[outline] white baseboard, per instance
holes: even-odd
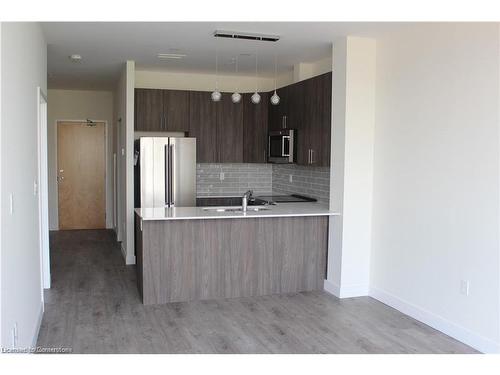
[[[123,242],[121,242],[120,245],[120,250],[121,248],[122,255],[125,261],[126,265],[135,265],[136,263],[136,259],[135,255],[127,256],[126,251],[123,246]]]
[[[340,298],[340,287],[336,284],[326,279],[324,281],[324,289],[326,292],[331,294],[339,298]]]
[[[436,329],[470,346],[483,353],[500,353],[500,344],[492,340],[479,335],[440,316],[410,303],[390,293],[372,286],[369,295],[373,298],[378,300],[383,303]]]
[[[43,317],[44,309],[44,304],[42,300],[39,311],[37,319],[33,331],[32,339],[32,343],[31,347],[33,348],[36,347],[37,342],[41,325]]]
[[[348,298],[364,296],[368,296],[369,292],[369,288],[368,285],[362,284],[355,284],[339,286],[336,284],[328,280],[324,280],[324,290],[329,293],[334,295],[339,298]]]

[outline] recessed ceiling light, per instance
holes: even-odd
[[[69,58],[69,59],[74,62],[80,62],[82,60],[82,56],[78,54],[73,54],[67,57]]]
[[[188,55],[183,54],[171,53],[160,53],[156,56],[160,59],[181,59],[187,56]]]

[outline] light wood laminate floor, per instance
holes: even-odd
[[[113,232],[104,230],[87,231],[63,231],[51,233],[52,289],[46,291],[45,312],[37,344],[44,347],[71,347],[74,353],[474,353],[473,349],[369,297],[352,298],[340,300],[324,292],[311,292],[294,294],[143,306],[137,291],[134,266],[125,266],[119,245],[115,241]]]

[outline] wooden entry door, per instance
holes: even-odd
[[[60,230],[69,229],[96,229],[105,228],[105,124],[101,122],[91,126],[84,122],[58,122],[57,132],[58,136],[58,196],[59,226]]]

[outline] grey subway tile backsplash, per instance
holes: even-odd
[[[330,175],[330,167],[320,167],[300,166],[293,164],[273,164],[272,183],[272,190],[273,194],[298,194],[308,196],[317,199],[319,203],[329,205]],[[290,175],[292,179],[290,183]]]
[[[197,196],[230,196],[241,195],[249,189],[253,190],[255,195],[284,194],[300,194],[316,198],[321,203],[328,205],[329,201],[330,171],[329,167],[319,167],[299,166],[292,164],[266,164],[244,163],[199,163],[197,167]],[[220,173],[224,173],[224,180],[220,179]],[[290,183],[290,174],[293,178]]]
[[[197,165],[197,197],[208,196],[228,196],[241,195],[250,189],[253,190],[255,195],[271,194],[272,190],[272,165],[268,164],[232,163],[226,163],[222,164],[216,163],[203,163]],[[224,180],[220,179],[220,173],[224,173]]]

